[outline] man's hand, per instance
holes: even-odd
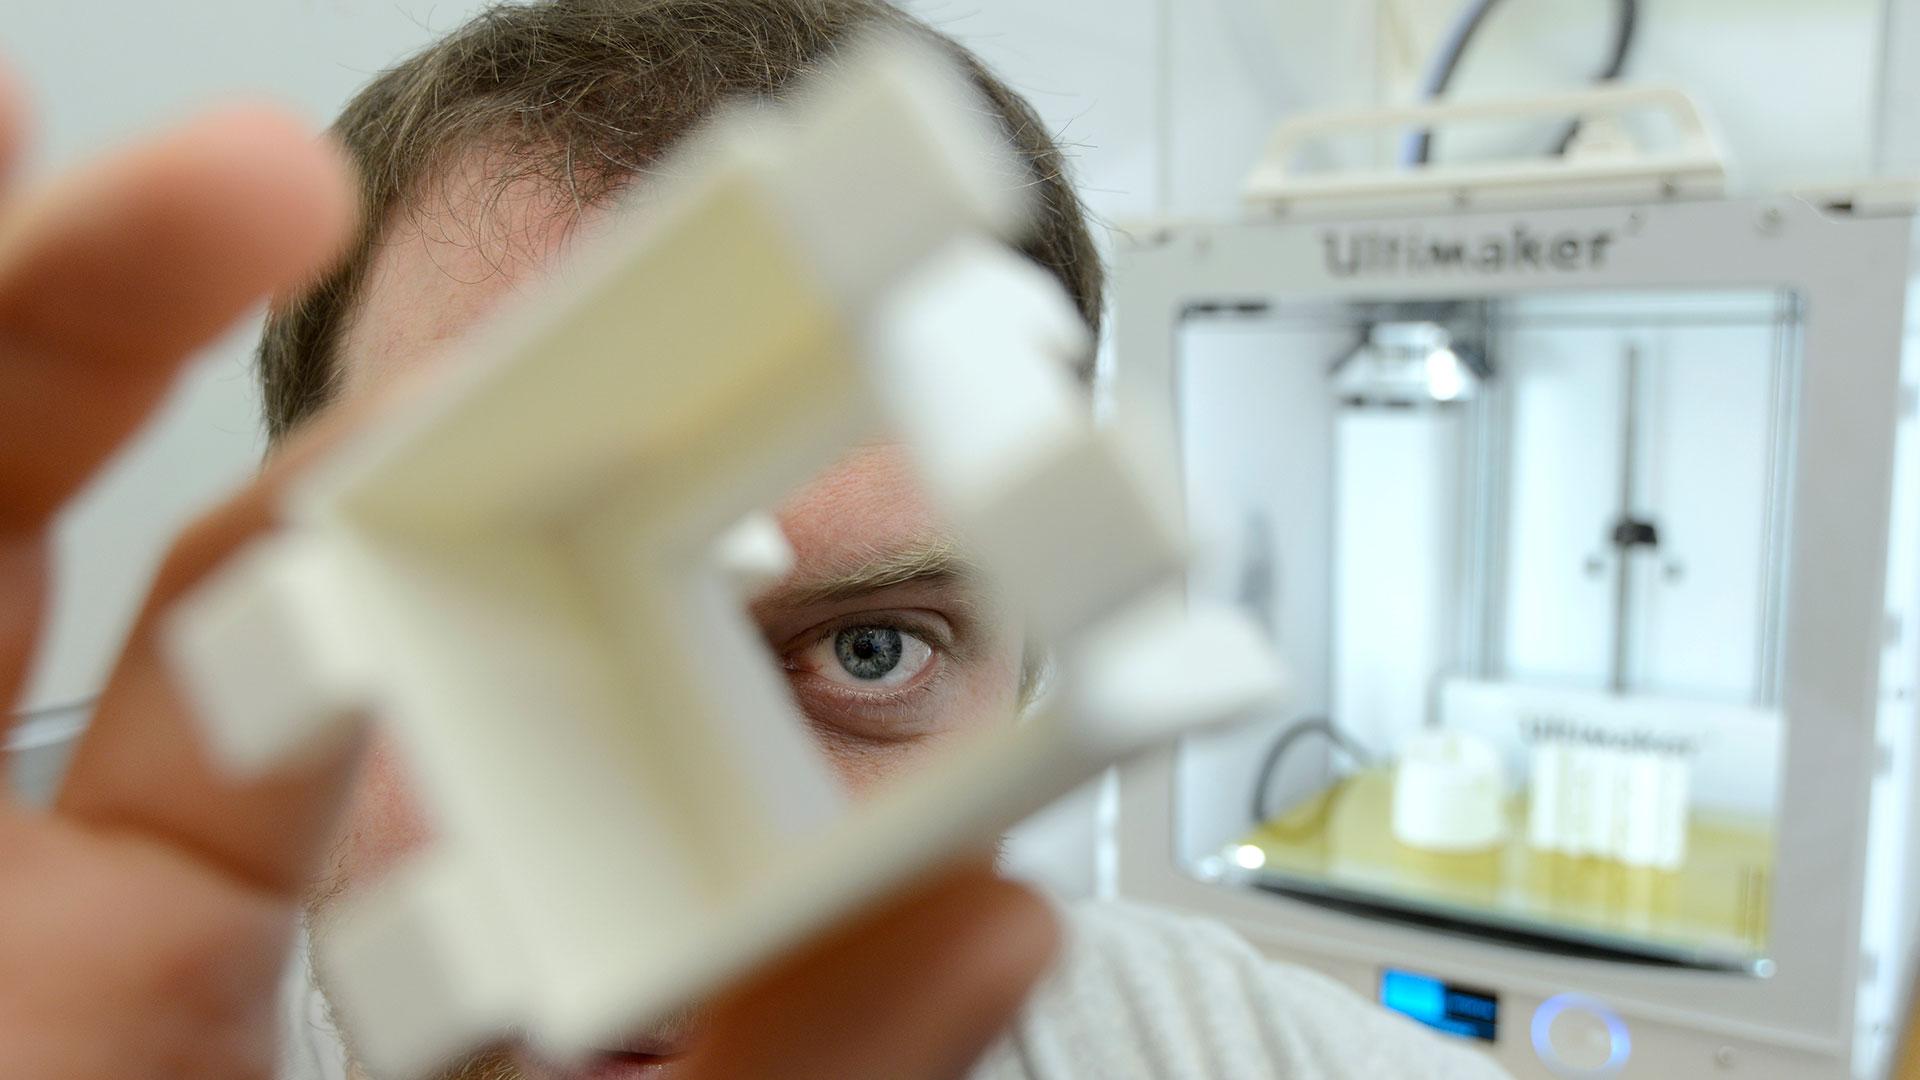
[[[204,756],[192,718],[162,664],[153,638],[157,614],[270,524],[283,481],[354,421],[336,414],[297,441],[251,486],[187,533],[168,560],[51,814],[0,801],[0,1053],[7,1075],[38,1078],[267,1077],[274,1068],[275,994],[303,894],[354,768],[351,752],[246,784],[220,774]],[[274,112],[243,109],[208,118],[72,176],[42,193],[0,201],[0,700],[14,700],[43,614],[46,530],[54,512],[150,411],[183,360],[274,291],[295,287],[323,268],[351,233],[354,189],[337,154]],[[981,869],[965,869],[883,905],[761,973],[720,1004],[695,1056],[696,1077],[905,1077],[958,1075],[1007,1020],[1050,956],[1056,930],[1039,901]],[[18,95],[0,89],[0,159],[10,158],[21,128]]]

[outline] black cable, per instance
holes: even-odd
[[[1457,20],[1422,89],[1422,98],[1430,100],[1440,97],[1451,82],[1468,45],[1499,0],[1474,0],[1463,17]],[[1430,160],[1432,136],[1431,128],[1423,128],[1411,134],[1403,150],[1402,158],[1405,165],[1424,165]]]
[[[99,694],[86,698],[32,709],[16,711],[8,715],[8,723],[16,725],[23,724],[56,716],[91,709],[99,702]]]
[[[1450,84],[1469,44],[1498,0],[1476,0],[1456,23],[1422,90],[1423,98],[1430,100],[1441,96]],[[1631,53],[1639,21],[1637,0],[1616,0],[1615,32],[1611,51],[1604,67],[1595,77],[1594,82],[1610,81],[1620,76]],[[1432,129],[1421,129],[1408,136],[1403,148],[1402,163],[1408,167],[1427,164],[1431,157]],[[1564,157],[1580,129],[1580,120],[1573,120],[1556,143],[1554,153]]]
[[[1286,754],[1304,738],[1316,734],[1326,738],[1358,763],[1366,765],[1370,756],[1346,734],[1324,717],[1309,717],[1294,724],[1280,734],[1268,750],[1257,774],[1251,804],[1253,823],[1256,827],[1267,823],[1275,816],[1269,804],[1269,788]]]
[[[52,733],[34,730],[35,724],[77,714],[83,716],[91,711],[100,699],[99,694],[90,697],[32,709],[14,711],[7,715],[5,723],[0,724],[0,753],[23,753],[67,741],[78,728],[70,730],[56,725]]]
[[[1617,0],[1616,9],[1617,15],[1612,50],[1605,66],[1593,81],[1600,83],[1609,82],[1619,77],[1630,54],[1638,23],[1638,0]],[[1556,156],[1565,156],[1581,129],[1581,121],[1577,118],[1570,122],[1553,149]]]

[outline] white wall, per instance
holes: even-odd
[[[1275,122],[1298,109],[1407,101],[1462,0],[1013,0],[920,0],[913,8],[940,16],[1022,87],[1043,90],[1036,103],[1083,144],[1082,173],[1102,209],[1121,218],[1157,208],[1156,165],[1140,161],[1167,130],[1166,210],[1181,215],[1231,213],[1237,188]],[[1745,184],[1785,188],[1856,176],[1873,165],[1878,138],[1891,165],[1920,165],[1920,114],[1899,91],[1915,82],[1904,59],[1920,59],[1920,4],[1891,0],[1901,17],[1890,21],[1885,0],[1642,0],[1638,42],[1625,74],[1630,81],[1681,83],[1701,101],[1722,134]],[[1453,89],[1462,98],[1520,94],[1578,84],[1600,66],[1612,32],[1613,0],[1508,0],[1490,15],[1458,72]],[[1172,123],[1155,121],[1155,84],[1163,62],[1158,28],[1170,27],[1163,63],[1171,79],[1165,102]],[[1509,141],[1471,138],[1436,144],[1436,155],[1475,153]],[[1392,152],[1390,143],[1375,141],[1358,148],[1334,147],[1330,162]],[[1883,73],[1891,106],[1880,131]],[[1063,99],[1056,90],[1069,80],[1074,92]]]
[[[1681,84],[1701,102],[1721,132],[1743,182],[1760,187],[1786,187],[1857,177],[1871,165],[1880,80],[1884,0],[1641,0],[1638,42],[1624,75],[1631,81]],[[1462,97],[1492,96],[1562,87],[1599,67],[1611,40],[1614,0],[1508,0],[1489,16],[1454,84]],[[1382,0],[1385,10],[1398,10],[1413,42],[1434,42],[1451,20],[1457,5],[1426,0]],[[1416,83],[1410,71],[1385,73],[1386,93],[1410,93]]]

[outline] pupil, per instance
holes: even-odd
[[[884,677],[897,667],[902,657],[903,643],[899,631],[883,627],[855,627],[840,631],[835,640],[835,652],[844,670],[856,678],[864,680],[876,680]]]

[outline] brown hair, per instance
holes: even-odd
[[[258,355],[269,436],[277,440],[328,402],[336,392],[337,350],[380,238],[397,213],[419,210],[423,187],[463,152],[487,149],[488,185],[501,189],[528,178],[549,184],[576,208],[606,197],[640,173],[728,98],[776,98],[858,32],[879,26],[933,41],[958,61],[990,103],[1032,176],[1038,213],[1021,250],[1060,279],[1091,328],[1098,329],[1104,275],[1080,204],[1068,180],[1060,152],[1030,107],[959,45],[882,0],[545,0],[491,7],[447,37],[379,75],[350,102],[333,127],[360,175],[363,221],[358,238],[335,269],[306,292],[284,299],[270,310]]]

